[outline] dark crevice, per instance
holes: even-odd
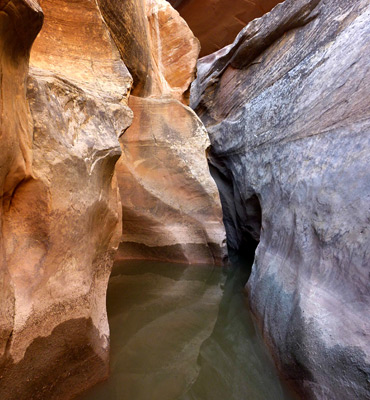
[[[230,170],[218,160],[216,163],[208,153],[209,167],[211,175],[215,181],[219,191],[222,207],[224,224],[226,232],[229,258],[231,265],[237,265],[242,268],[247,268],[247,280],[249,277],[254,260],[255,252],[259,242],[262,222],[262,211],[260,201],[256,193],[251,194],[247,200],[243,199],[234,181]]]

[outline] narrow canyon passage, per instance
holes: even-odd
[[[173,400],[177,399],[186,400],[241,400],[290,399],[281,386],[274,366],[261,339],[255,329],[243,293],[243,288],[249,273],[248,269],[239,264],[224,270],[213,266],[185,265],[144,261],[127,261],[116,265],[109,283],[107,303],[111,334],[111,375],[109,379],[83,396],[80,400]]]
[[[285,382],[300,400],[370,400],[370,174],[370,0],[72,0],[0,0],[0,400],[267,400],[292,400]],[[243,253],[245,258],[234,258],[233,253]]]

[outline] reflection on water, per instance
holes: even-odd
[[[84,400],[277,400],[289,398],[283,391],[274,367],[253,325],[243,294],[243,288],[247,274],[236,266],[226,272],[212,266],[186,266],[177,264],[135,261],[123,263],[115,267],[109,285],[107,303],[111,334],[111,375],[108,381],[100,385],[84,396]]]

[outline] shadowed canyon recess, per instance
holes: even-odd
[[[370,73],[370,9],[369,0],[291,0],[279,1],[179,0],[0,0],[0,400],[70,400],[82,395],[97,383],[110,379],[85,395],[95,399],[254,399],[370,400],[370,250]],[[222,266],[227,264],[228,255],[248,254],[248,260],[223,275]],[[109,327],[106,308],[108,281],[115,261],[108,294]]]

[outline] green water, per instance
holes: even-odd
[[[81,399],[86,400],[270,400],[290,399],[282,387],[273,364],[253,324],[243,292],[248,272],[235,266],[226,271],[212,266],[186,266],[175,264],[151,262],[127,262],[115,266],[108,288],[107,304],[111,334],[111,375],[108,380],[94,388]]]

